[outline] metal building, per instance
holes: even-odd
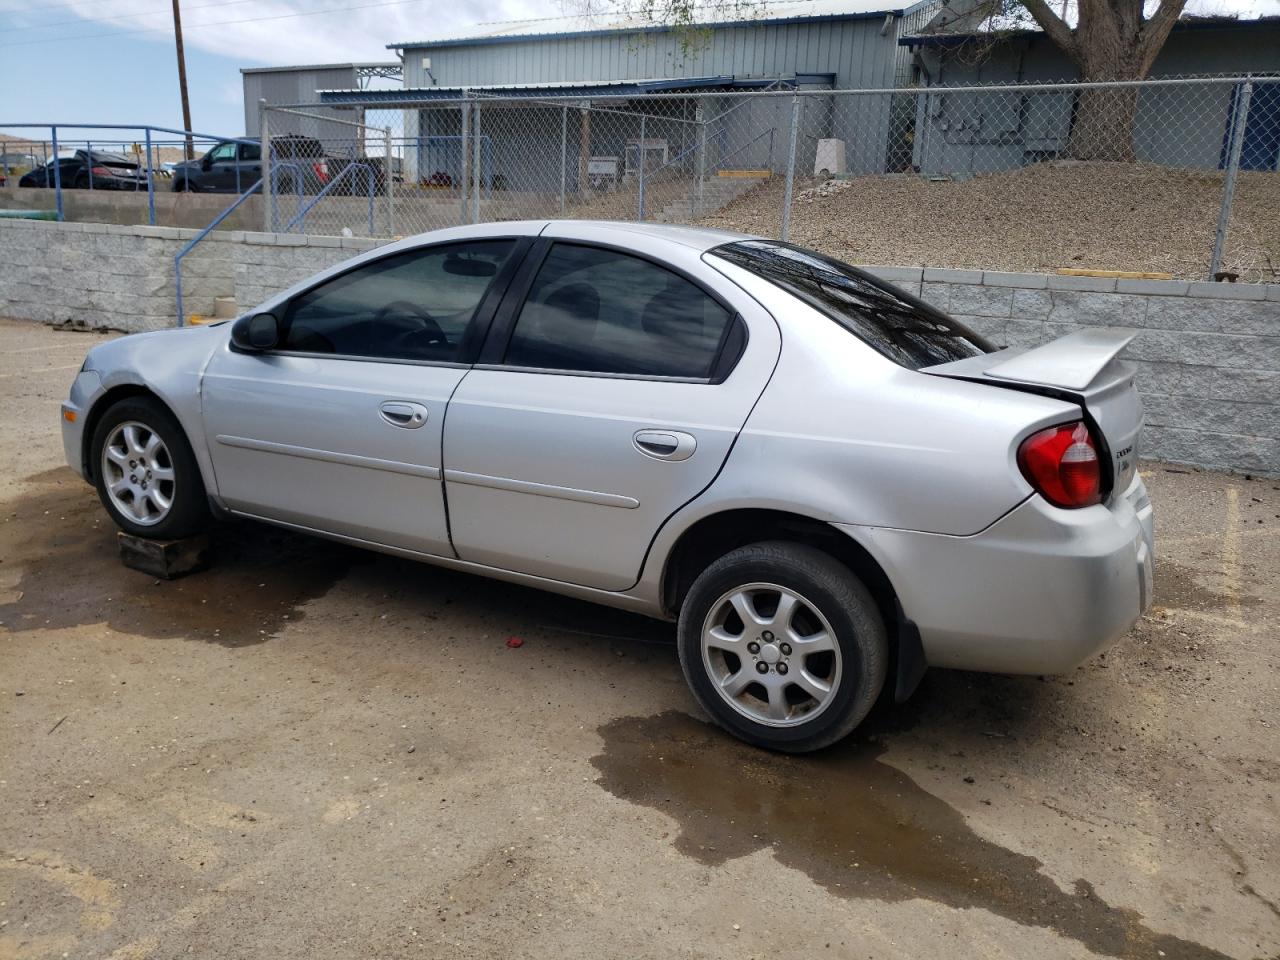
[[[378,78],[401,80],[401,63],[395,61],[387,63],[352,63],[252,68],[241,68],[245,117],[245,137],[259,137],[259,102],[264,99],[269,103],[317,104],[314,113],[353,120],[353,110],[349,107],[321,107],[319,91],[333,88],[366,89],[371,81]],[[297,134],[322,138],[348,136],[348,128],[340,124],[330,124],[298,117],[284,119],[274,134]]]
[[[1050,90],[1023,92],[1013,89],[1006,95],[982,95],[951,92],[921,96],[914,141],[914,166],[925,174],[1008,169],[1061,156],[1067,148],[1077,94]],[[1149,75],[1154,78],[1255,75],[1240,159],[1245,170],[1280,170],[1280,17],[1253,19],[1190,17],[1177,22]],[[1041,31],[1018,31],[993,39],[989,35],[945,32],[902,36],[899,44],[911,51],[919,80],[925,87],[1047,83],[1078,80],[1078,69]],[[1226,165],[1227,128],[1233,121],[1242,85],[1190,85],[1143,89],[1136,105],[1132,140],[1137,159],[1157,164],[1212,169]]]
[[[930,0],[892,9],[881,0],[794,0],[752,9],[744,18],[702,24],[691,34],[626,16],[575,16],[483,25],[455,34],[389,44],[404,61],[404,86],[400,90],[364,91],[337,85],[321,90],[323,104],[417,104],[403,116],[405,170],[419,179],[452,176],[460,161],[454,155],[467,133],[461,111],[443,102],[478,95],[494,100],[483,109],[484,177],[513,189],[543,190],[558,176],[567,123],[562,107],[547,108],[545,100],[573,98],[572,136],[583,157],[608,157],[629,170],[637,152],[654,152],[664,165],[695,153],[691,139],[709,134],[715,154],[726,164],[780,172],[786,162],[790,98],[736,100],[678,95],[728,93],[767,89],[894,88],[910,80],[910,51],[897,41],[922,27],[936,12],[942,0]],[[865,100],[865,109],[833,110],[829,98],[804,98],[802,128],[848,141],[846,160],[850,172],[877,172],[902,166],[887,138],[897,110],[912,110],[909,97],[899,104],[886,97]],[[671,94],[658,109],[651,102],[634,113],[661,111],[662,118],[625,121],[626,103],[618,97]],[[801,143],[798,167],[813,166],[816,137]],[[615,112],[602,119],[591,112],[606,98]],[[568,172],[572,180],[587,174],[585,167]],[[440,109],[420,106],[441,100]]]

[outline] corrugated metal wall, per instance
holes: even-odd
[[[882,33],[884,18],[716,28],[701,46],[695,37],[691,49],[683,50],[680,37],[671,32],[534,39],[526,41],[405,49],[405,87],[427,87],[434,84],[457,86],[693,77],[723,75],[766,77],[805,73],[833,73],[838,87],[880,87],[893,85],[898,53],[894,26]],[[431,58],[430,77],[422,66],[423,56]]]
[[[301,69],[282,71],[242,73],[246,137],[258,137],[258,101],[263,98],[270,104],[320,103],[319,89],[351,89],[357,86],[354,67],[327,69]],[[325,138],[352,138],[352,129],[343,125],[299,118],[285,118],[278,115],[273,117],[272,135],[295,134]],[[350,109],[317,107],[311,112],[358,120]]]
[[[995,95],[935,94],[918,98],[914,164],[924,173],[980,172],[1018,167],[1063,152],[1067,147],[1074,97],[1064,93],[1021,94],[1017,90]],[[1164,165],[1213,169],[1220,166],[1233,89],[1230,85],[1155,88],[1143,91],[1133,130],[1135,150],[1139,159]],[[1166,77],[1280,73],[1280,22],[1241,23],[1187,28],[1173,32],[1150,73],[1153,78]],[[975,59],[973,53],[923,52],[934,85],[956,86],[1077,80],[1078,68],[1042,34],[1016,38]]]

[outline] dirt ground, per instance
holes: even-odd
[[[914,175],[862,177],[844,181],[836,192],[819,180],[797,181],[790,240],[856,263],[1045,272],[1063,268],[1167,272],[1180,279],[1206,280],[1222,196],[1224,174],[1219,171],[1178,170],[1150,164],[1055,162],[939,183]],[[1239,175],[1223,266],[1250,281],[1280,281],[1280,174],[1244,171]],[[777,176],[714,215],[699,220],[700,224],[774,237],[779,235],[784,182]]]
[[[161,583],[119,565],[111,527],[93,493],[62,464],[56,406],[94,337],[0,322],[0,463],[0,958],[600,958],[1276,957],[1280,952],[1280,644],[1280,482],[1143,464],[1158,510],[1157,606],[1113,650],[1068,676],[1009,678],[931,670],[911,703],[879,711],[851,741],[817,756],[790,759],[750,750],[707,726],[684,687],[668,626],[533,592],[248,525],[220,528],[214,568],[183,580]]]

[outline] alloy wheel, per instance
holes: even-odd
[[[702,627],[701,642],[703,662],[718,694],[736,711],[757,723],[777,727],[793,726],[810,721],[830,705],[841,682],[842,657],[832,626],[814,604],[795,591],[777,584],[758,582],[737,587],[725,593],[711,607]]]
[[[113,428],[102,447],[101,468],[108,497],[119,512],[139,525],[152,526],[164,520],[172,508],[175,490],[175,471],[169,451],[157,432],[139,421],[125,421]]]

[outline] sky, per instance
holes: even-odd
[[[148,123],[159,126],[182,126],[170,0],[71,0],[0,0],[0,134],[37,136],[5,126],[14,122]],[[183,0],[182,16],[193,129],[217,136],[241,135],[244,125],[240,67],[393,60],[386,43],[430,38],[471,24],[563,14],[567,0]],[[1189,9],[1199,12],[1280,15],[1280,0],[1193,0]]]
[[[49,122],[148,123],[159,126],[182,127],[170,0],[81,0],[44,3],[39,0],[0,0],[0,134],[33,136],[4,126],[11,122]],[[563,11],[556,0],[182,0],[182,21],[193,129],[227,137],[244,133],[241,67],[340,62],[395,61],[395,53],[385,48],[386,43],[418,39],[479,22],[557,15]]]

